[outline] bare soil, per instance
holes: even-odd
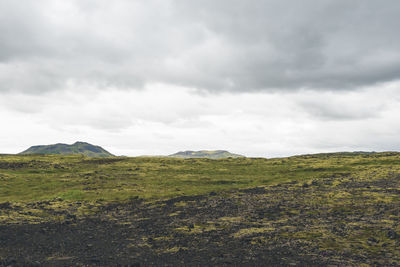
[[[400,215],[399,202],[371,202],[367,196],[356,203],[323,200],[336,178],[332,177],[320,183],[315,182],[308,184],[285,184],[197,196],[180,197],[155,203],[147,203],[139,198],[126,203],[108,204],[100,207],[95,214],[80,217],[70,214],[61,221],[32,224],[26,223],[0,225],[0,266],[358,266],[362,264],[381,266],[400,266],[400,261],[397,249],[400,244],[400,234],[397,230],[399,222],[395,220],[390,226],[383,222]],[[335,187],[336,192],[346,192],[354,195],[363,190],[375,190],[379,192],[386,192],[390,186],[398,186],[400,178],[396,176],[382,180],[361,183],[349,179]],[[16,207],[2,203],[1,209],[12,209]],[[400,194],[397,190],[388,192],[393,196]],[[46,210],[46,203],[35,204]]]

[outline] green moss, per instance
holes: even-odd
[[[162,250],[159,252],[164,253],[175,253],[182,250],[186,250],[189,248],[185,247],[181,247],[176,246],[169,248],[165,250]]]
[[[58,195],[59,198],[67,200],[83,200],[85,195],[85,193],[83,191],[79,190],[69,190],[67,191],[62,193]]]
[[[257,228],[251,227],[253,228],[249,228],[241,229],[233,235],[236,238],[240,238],[246,236],[258,234],[260,234],[273,231],[276,230],[275,228],[271,227],[265,227]]]
[[[199,158],[187,160],[163,157],[111,158],[89,158],[78,155],[65,156],[53,155],[0,155],[0,202],[30,203],[40,201],[50,201],[59,198],[69,201],[91,202],[101,200],[104,204],[117,201],[122,202],[138,198],[154,201],[182,196],[206,194],[213,192],[228,192],[233,189],[242,189],[260,186],[271,186],[288,183],[292,186],[298,188],[312,187],[313,182],[327,188],[327,194],[310,199],[310,204],[325,204],[343,213],[352,202],[362,199],[370,202],[390,203],[399,199],[396,193],[363,191],[363,190],[348,192],[343,186],[350,182],[376,181],[400,172],[400,153],[390,153],[360,154],[356,153],[336,153],[328,154],[306,155],[280,159],[242,158],[213,160]]]

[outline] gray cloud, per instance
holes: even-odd
[[[248,93],[193,94],[191,89],[164,85],[150,86],[144,90],[98,90],[94,87],[87,91],[77,89],[73,90],[55,91],[36,95],[20,93],[3,93],[0,98],[0,125],[7,125],[0,132],[0,145],[3,153],[16,153],[32,145],[61,142],[72,143],[79,139],[107,147],[115,153],[127,155],[156,154],[170,154],[180,150],[225,149],[251,156],[281,156],[297,154],[337,151],[376,150],[398,150],[400,129],[398,118],[400,110],[400,101],[398,91],[400,81],[353,91],[329,91],[301,90],[282,93],[268,93],[264,92]]]
[[[307,88],[314,90],[348,90],[400,78],[400,37],[397,33],[400,23],[400,2],[395,0],[378,1],[366,0],[315,0],[293,1],[251,0],[247,1],[231,0],[192,0],[106,1],[83,0],[63,1],[53,0],[21,1],[0,0],[0,91],[16,91],[33,94],[62,89],[72,83],[83,87],[87,85],[99,87],[141,88],[148,83],[162,83],[180,85],[210,91],[271,91]]]
[[[396,95],[393,91],[384,87],[378,87],[374,86],[361,91],[353,92],[354,91],[340,92],[328,92],[302,91],[298,93],[294,101],[294,105],[300,108],[301,111],[305,111],[308,116],[312,118],[327,121],[343,121],[366,120],[377,119],[383,116],[392,105],[397,105],[398,101],[392,98],[386,99],[388,95]]]
[[[350,101],[336,100],[332,101],[332,99],[323,99],[320,98],[316,99],[302,102],[300,105],[303,109],[313,117],[316,117],[325,120],[337,121],[344,120],[356,120],[369,119],[377,117],[381,112],[384,108],[382,106],[376,103],[373,104],[369,103],[350,103]]]

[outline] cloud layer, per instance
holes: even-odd
[[[161,83],[188,87],[210,92],[287,91],[305,88],[315,90],[349,90],[398,79],[400,72],[400,35],[396,34],[400,25],[400,2],[396,0],[377,1],[367,0],[310,0],[298,1],[250,0],[245,2],[237,0],[162,0],[134,1],[76,0],[66,1],[58,0],[12,1],[2,0],[0,4],[0,92],[10,91],[34,94],[64,89],[71,84],[102,89],[112,87],[123,89],[139,89],[150,83]]]
[[[113,153],[134,156],[144,154],[167,154],[189,149],[225,149],[250,156],[282,156],[305,153],[363,150],[400,150],[400,127],[398,121],[400,110],[400,0],[375,1],[371,0],[166,0],[46,0],[24,1],[0,0],[0,125],[6,125],[0,132],[0,152],[17,153],[32,145],[65,142],[85,141],[104,146]]]
[[[34,144],[46,144],[62,142],[71,143],[80,140],[102,145],[112,153],[133,156],[148,154],[171,154],[181,150],[225,149],[251,156],[271,157],[307,153],[367,150],[365,151],[400,150],[398,115],[400,111],[400,95],[397,93],[400,83],[396,82],[379,87],[370,87],[360,91],[343,92],[297,91],[282,94],[261,92],[249,93],[193,94],[192,89],[153,84],[140,91],[136,90],[130,91],[114,89],[99,91],[92,89],[78,94],[79,89],[71,89],[60,92],[47,93],[46,97],[20,94],[4,94],[0,100],[0,125],[7,125],[0,133],[0,145],[2,152],[17,153]]]

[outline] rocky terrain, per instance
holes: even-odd
[[[24,223],[0,225],[0,251],[3,265],[21,266],[25,264],[51,266],[97,266],[122,266],[179,266],[231,265],[254,266],[270,265],[293,266],[354,266],[362,264],[396,266],[400,265],[400,220],[400,202],[376,201],[376,195],[370,194],[368,188],[378,194],[400,196],[399,188],[400,176],[392,176],[378,181],[361,183],[351,180],[339,183],[333,193],[330,188],[338,179],[333,178],[309,184],[286,184],[227,192],[223,195],[212,193],[208,195],[181,197],[150,204],[138,199],[125,204],[101,205],[90,207],[96,212],[91,215],[76,216],[67,209],[63,211],[52,211],[60,216],[61,221],[34,224]],[[31,207],[51,211],[54,202],[38,202]],[[3,205],[3,212],[19,209],[18,205]],[[332,199],[327,198],[327,190],[337,196]],[[79,207],[80,203],[72,203],[71,208]],[[354,201],[357,194],[360,198]]]
[[[230,188],[226,190],[159,198],[149,198],[134,196],[124,200],[106,200],[100,197],[90,201],[81,196],[68,199],[58,197],[32,201],[3,201],[0,205],[0,266],[400,266],[400,173],[398,169],[399,154],[353,155],[322,155],[266,161],[262,165],[276,166],[290,162],[293,170],[313,166],[307,173],[312,179],[297,179],[244,188]],[[239,165],[262,161],[254,159],[244,159],[238,162],[210,162],[215,167],[220,164]],[[96,162],[110,167],[128,161],[138,163],[139,159],[112,160]],[[15,173],[24,166],[2,162],[0,169],[15,168],[10,173]],[[337,161],[338,166],[332,165],[331,169],[314,166],[322,161]],[[339,165],[344,156],[347,163],[347,168]],[[158,159],[160,167],[166,159]],[[141,167],[151,159],[146,159]],[[170,161],[169,168],[174,167]]]

